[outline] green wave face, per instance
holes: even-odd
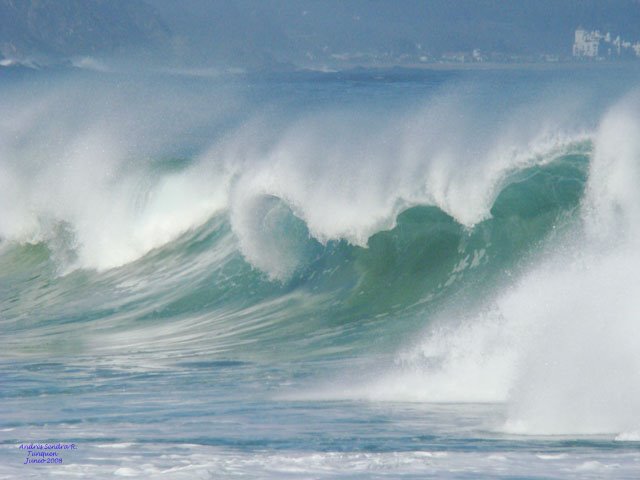
[[[60,258],[73,242],[62,230],[47,243],[28,245],[5,245],[0,260],[0,287],[5,300],[0,313],[13,336],[7,342],[27,354],[38,337],[53,352],[93,348],[108,351],[205,349],[240,358],[318,356],[391,349],[426,323],[431,313],[445,305],[469,305],[491,295],[505,279],[521,270],[553,237],[567,233],[579,218],[577,212],[585,186],[591,146],[587,143],[580,143],[542,164],[510,173],[504,180],[488,218],[469,229],[434,206],[414,206],[398,214],[394,228],[371,235],[365,248],[342,241],[330,241],[323,245],[311,237],[304,222],[276,197],[263,203],[262,221],[286,252],[295,257],[298,267],[287,281],[274,280],[245,261],[225,213],[218,214],[203,225],[130,264],[102,272],[79,270],[61,275],[58,267]],[[117,340],[125,333],[135,339],[124,344]]]

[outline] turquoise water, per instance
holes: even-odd
[[[637,257],[640,104],[634,70],[626,67],[613,73],[600,69],[535,71],[298,73],[268,77],[200,78],[162,74],[97,76],[88,72],[36,73],[1,79],[0,100],[7,115],[0,123],[0,455],[0,478],[109,478],[119,476],[142,478],[383,478],[636,478],[640,472],[638,401],[640,390]],[[55,464],[25,464],[28,443],[75,445],[57,452]]]

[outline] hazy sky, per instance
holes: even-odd
[[[640,4],[638,0],[143,0],[0,0],[0,52],[11,51],[12,38],[17,38],[28,47],[75,53],[102,54],[98,46],[112,47],[140,43],[157,52],[162,60],[172,64],[255,67],[293,64],[298,66],[320,64],[349,57],[352,63],[369,61],[363,57],[394,58],[403,55],[439,57],[444,52],[469,51],[477,48],[484,52],[523,55],[555,54],[570,56],[574,29],[579,26],[611,32],[633,42],[640,40]],[[14,16],[29,4],[38,15],[23,14],[25,21],[21,23],[5,12],[12,10]],[[141,32],[153,41],[141,42]],[[144,2],[157,10],[146,9]]]
[[[574,29],[580,25],[590,29],[609,30],[633,41],[640,40],[640,4],[635,0],[319,0],[147,0],[156,6],[176,35],[189,45],[190,54],[203,59],[221,60],[273,58],[279,61],[297,63],[323,54],[362,51],[423,53],[436,55],[449,51],[480,49],[486,51],[522,54],[554,53],[570,55]]]

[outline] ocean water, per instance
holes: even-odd
[[[0,423],[0,478],[399,478],[616,478],[640,478],[640,70],[625,65],[481,70],[367,71],[206,77],[172,73],[2,72],[0,79]]]

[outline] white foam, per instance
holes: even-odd
[[[247,260],[275,278],[285,278],[300,266],[308,245],[302,236],[289,245],[277,229],[292,214],[305,222],[310,236],[320,242],[342,239],[363,247],[374,232],[393,227],[397,213],[415,204],[435,205],[469,228],[486,217],[506,175],[513,170],[549,160],[553,153],[581,137],[581,129],[560,128],[568,115],[576,113],[576,103],[564,98],[536,99],[536,107],[514,97],[511,107],[492,112],[482,101],[471,101],[457,90],[424,100],[412,108],[396,106],[382,112],[370,105],[354,105],[345,110],[330,106],[310,114],[289,113],[272,118],[267,114],[247,113],[248,121],[214,141],[200,160],[181,172],[158,174],[150,160],[168,156],[183,133],[210,125],[228,113],[227,100],[204,98],[158,87],[132,88],[132,93],[86,79],[61,81],[46,92],[20,87],[4,93],[5,115],[0,121],[0,237],[21,241],[52,240],[52,226],[64,222],[75,238],[68,247],[76,252],[76,266],[106,269],[130,262],[201,223],[220,209],[229,208],[232,226]],[[269,209],[274,196],[292,213]],[[481,91],[475,98],[485,98]]]
[[[294,214],[305,222],[311,236],[321,242],[343,239],[355,245],[365,246],[371,235],[380,230],[392,228],[399,212],[413,205],[435,205],[469,228],[490,216],[490,209],[507,174],[514,170],[552,159],[557,152],[585,136],[579,131],[559,130],[556,117],[565,112],[561,103],[533,123],[531,113],[517,109],[486,119],[481,106],[466,105],[454,95],[446,95],[411,111],[392,111],[383,117],[365,109],[352,111],[328,111],[304,117],[273,131],[273,137],[246,126],[226,147],[236,166],[241,159],[234,184],[231,205],[232,224],[247,257],[253,264],[279,277],[287,275],[296,259],[286,259],[276,251],[274,260],[273,242],[261,235],[260,214],[256,214],[265,198],[276,197],[288,205]],[[255,149],[246,149],[247,144],[257,145]]]
[[[425,341],[401,355],[396,366],[380,373],[375,381],[366,383],[356,382],[335,389],[332,394],[339,397],[358,398],[379,401],[446,402],[501,402],[507,399],[511,379],[514,375],[514,363],[517,356],[518,340],[514,332],[504,327],[504,321],[488,313],[485,318],[454,327],[441,325],[431,330]]]
[[[520,301],[526,308],[522,316],[538,312],[537,318],[530,320],[532,334],[520,362],[518,375],[511,394],[507,430],[525,433],[617,433],[637,429],[640,425],[637,412],[640,407],[640,325],[637,318],[640,296],[638,238],[636,234],[640,225],[640,199],[638,195],[640,144],[637,139],[640,128],[640,100],[637,95],[632,95],[613,108],[604,118],[596,137],[584,212],[586,233],[574,246],[579,254],[557,256],[549,269],[529,275],[520,289]]]
[[[48,92],[41,92],[35,87],[16,89],[3,92],[4,120],[0,122],[0,238],[21,242],[48,241],[55,251],[55,245],[75,251],[63,269],[79,267],[105,269],[125,264],[174,239],[183,232],[204,222],[216,212],[226,207],[229,176],[221,165],[210,159],[194,162],[182,170],[162,173],[153,161],[168,156],[182,133],[203,120],[191,98],[171,98],[166,90],[150,88],[144,93],[160,95],[151,105],[134,93],[107,86],[70,80],[53,85]],[[67,239],[56,239],[62,223],[70,234]],[[186,110],[194,108],[192,121]]]
[[[125,467],[121,467],[114,471],[113,474],[117,476],[132,477],[137,477],[139,476],[141,472],[139,470],[131,468]]]
[[[573,452],[556,456],[552,462],[528,451],[503,451],[459,450],[448,452],[419,450],[394,452],[361,452],[349,451],[307,452],[294,450],[278,451],[263,450],[246,452],[212,447],[177,444],[162,445],[148,444],[144,446],[136,445],[128,450],[118,450],[101,457],[99,461],[91,456],[77,456],[54,469],[31,469],[31,478],[50,478],[53,474],[67,478],[88,476],[98,479],[120,477],[184,479],[209,478],[212,472],[221,477],[263,478],[268,479],[297,478],[360,478],[409,476],[419,478],[499,477],[507,474],[520,477],[540,476],[547,478],[596,479],[613,475],[617,478],[636,478],[638,457],[636,453],[618,454]],[[7,458],[0,468],[0,474],[12,478],[24,471],[24,466],[15,461],[15,457],[0,451]]]
[[[626,442],[640,442],[640,431],[632,431],[628,432],[623,432],[618,435],[615,437],[615,441]]]
[[[639,431],[640,427],[640,322],[637,315],[640,310],[640,247],[637,233],[640,226],[640,140],[640,99],[632,95],[606,114],[594,138],[595,147],[584,208],[584,225],[549,249],[543,258],[520,278],[490,301],[487,310],[466,318],[451,319],[446,312],[428,329],[423,340],[401,353],[397,367],[381,372],[375,380],[340,390],[344,396],[382,400],[464,402],[504,402],[506,421],[494,427],[517,434],[616,434]],[[620,434],[617,439],[634,438],[632,434]]]

